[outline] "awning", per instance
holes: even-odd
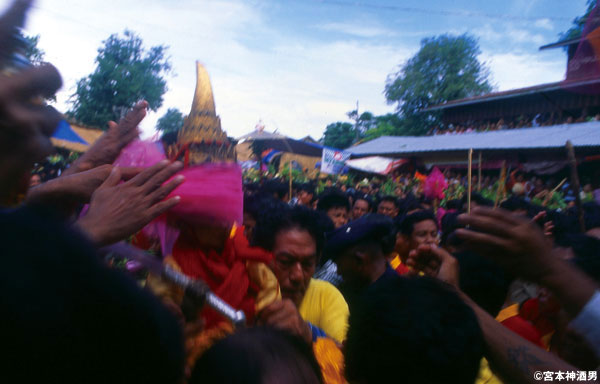
[[[397,159],[375,156],[372,157],[370,157],[348,160],[346,162],[346,166],[360,171],[379,174],[384,175],[390,174],[394,170],[409,161],[406,159]]]

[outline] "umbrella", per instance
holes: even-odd
[[[314,157],[320,157],[322,154],[322,150],[324,147],[318,144],[293,139],[280,134],[267,132],[260,130],[258,130],[237,138],[239,144],[240,143],[250,141],[260,142],[264,148],[269,148],[285,152]]]

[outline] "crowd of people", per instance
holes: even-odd
[[[469,121],[462,124],[449,124],[431,128],[427,135],[448,135],[468,133],[497,131],[500,130],[507,130],[523,128],[530,128],[586,122],[600,120],[600,114],[590,115],[587,110],[583,110],[576,118],[570,115],[564,115],[561,113],[551,113],[537,114],[534,116],[520,116],[512,118],[501,118],[497,120]]]
[[[52,152],[50,137],[62,117],[54,108],[32,101],[55,93],[62,83],[59,73],[50,63],[0,75],[0,241],[4,265],[0,269],[0,335],[6,352],[0,362],[1,382],[120,383],[449,383],[528,383],[545,379],[596,382],[600,356],[600,206],[593,201],[558,211],[538,206],[516,194],[494,207],[494,202],[479,194],[446,200],[443,209],[437,202],[402,188],[388,194],[364,182],[344,191],[331,184],[318,194],[312,184],[299,184],[291,193],[276,180],[242,186],[242,173],[236,163],[192,164],[169,160],[150,161],[153,143],[143,151],[146,157],[132,161],[125,153],[139,143],[137,126],[146,114],[147,103],[141,100],[120,122],[109,122],[106,133],[58,177],[29,186],[33,166]],[[23,24],[30,0],[16,0],[0,20],[0,64],[6,66],[14,44],[15,30]],[[103,256],[125,241],[125,249],[145,249],[138,261],[149,270],[143,287],[123,271],[110,267]],[[226,311],[207,297],[206,288],[244,315],[245,325],[227,320]],[[196,291],[180,288],[202,279],[202,301]]]

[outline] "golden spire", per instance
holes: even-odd
[[[205,68],[198,62],[196,62],[197,82],[193,101],[190,113],[185,119],[184,124],[178,135],[178,147],[189,145],[189,156],[190,164],[196,164],[206,162],[235,161],[235,152],[233,143],[231,143],[221,128],[220,118],[216,114],[215,109],[215,105],[209,76]]]

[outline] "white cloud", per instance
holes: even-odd
[[[65,111],[67,96],[73,93],[76,80],[90,73],[93,69],[97,49],[108,36],[128,28],[138,33],[143,39],[147,47],[160,44],[168,45],[176,77],[168,77],[169,90],[164,96],[163,107],[157,112],[148,114],[142,125],[146,136],[151,135],[156,121],[169,107],[175,107],[188,114],[195,88],[195,60],[203,61],[211,77],[217,111],[228,134],[236,137],[248,132],[261,117],[268,127],[297,138],[309,135],[319,139],[328,123],[346,119],[346,112],[353,109],[358,99],[361,111],[369,110],[376,114],[391,112],[393,107],[386,104],[383,92],[386,76],[417,51],[419,42],[407,43],[405,37],[440,34],[444,31],[418,31],[392,30],[378,24],[377,20],[340,23],[333,21],[313,27],[317,31],[334,31],[343,33],[339,40],[310,38],[300,34],[284,34],[274,27],[266,12],[258,5],[240,0],[212,1],[177,0],[148,0],[143,3],[132,0],[38,0],[38,7],[31,12],[27,33],[41,34],[40,46],[46,51],[47,59],[55,64],[64,76],[65,88],[58,96],[58,107]],[[564,60],[515,53],[501,54],[495,51],[486,52],[485,59],[489,62],[494,78],[502,90],[561,79],[564,71]],[[540,44],[542,35],[503,24],[500,31],[488,24],[473,32],[482,39],[503,45],[505,41]]]
[[[546,18],[545,18],[535,21],[534,25],[538,28],[548,30],[550,31],[554,29],[554,26],[551,20]]]
[[[395,31],[377,26],[372,26],[364,25],[364,21],[363,23],[328,23],[318,26],[316,28],[324,31],[337,32],[352,36],[368,38],[377,37],[388,37],[396,35]]]
[[[563,80],[565,71],[566,59],[562,60],[557,58],[549,59],[545,59],[538,55],[527,54],[505,53],[498,54],[490,53],[482,55],[481,59],[487,63],[491,70],[494,82],[497,84],[499,91],[519,88]]]
[[[546,38],[541,33],[533,33],[526,29],[516,27],[511,24],[503,24],[497,23],[493,24],[487,23],[481,27],[473,29],[472,32],[484,42],[511,44],[529,44],[542,45],[546,42]]]

